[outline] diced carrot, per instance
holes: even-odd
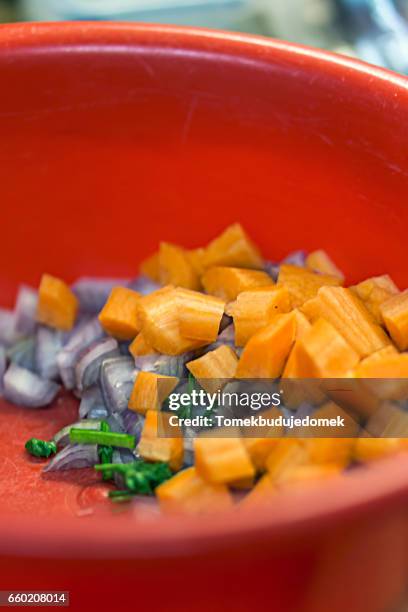
[[[308,455],[309,461],[313,464],[324,464],[337,465],[339,469],[343,469],[349,464],[352,459],[353,448],[355,443],[355,438],[337,438],[312,438],[304,440],[304,447]]]
[[[159,282],[160,278],[159,257],[159,253],[157,252],[152,255],[144,260],[142,262],[139,267],[141,272],[155,282]]]
[[[334,378],[343,376],[350,370],[356,366],[359,361],[359,356],[356,352],[346,341],[333,325],[322,319],[318,319],[297,343],[296,355],[297,361],[297,371],[302,377],[317,378]]]
[[[276,488],[269,474],[264,474],[258,481],[251,491],[243,498],[239,505],[239,509],[245,510],[260,506],[268,502],[277,492]]]
[[[198,474],[205,480],[214,484],[230,484],[242,479],[253,478],[255,474],[255,469],[251,461],[242,438],[197,437],[194,442],[195,456],[195,463]]]
[[[266,461],[272,451],[277,445],[279,442],[279,437],[275,438],[243,438],[247,450],[253,464],[259,472],[265,471],[266,467]]]
[[[352,416],[339,405],[332,401],[328,401],[313,412],[313,417],[320,419],[336,419],[339,415],[344,421],[344,427],[336,429],[330,426],[322,426],[315,429],[314,434],[315,438],[330,437],[335,438],[340,437],[343,439],[352,438],[356,438],[360,426],[356,419]]]
[[[380,360],[362,361],[355,370],[355,377],[364,379],[363,384],[370,388],[375,395],[383,399],[390,399],[401,400],[408,399],[408,353],[403,353],[384,357]],[[373,381],[365,380],[367,379],[374,379]]]
[[[160,353],[171,355],[177,355],[196,348],[204,343],[185,338],[181,335],[179,327],[179,302],[177,290],[171,286],[166,286],[141,298],[139,308],[139,316],[142,327],[143,336],[147,343]]]
[[[43,274],[39,287],[37,311],[36,316],[38,322],[63,331],[69,331],[74,325],[78,309],[78,300],[66,283],[60,279],[47,274]]]
[[[178,384],[179,380],[177,377],[160,375],[150,372],[141,371],[137,375],[128,404],[129,409],[139,413],[144,414],[149,410],[159,410],[163,402]]]
[[[341,287],[322,287],[319,291],[317,297],[306,302],[301,309],[312,323],[322,317],[332,324],[358,354],[360,357],[364,357],[390,344],[389,340],[383,329],[375,322],[372,316],[358,297],[349,289]]]
[[[408,289],[403,292],[388,299],[380,305],[380,311],[387,329],[396,344],[400,350],[404,350],[408,349]]]
[[[259,270],[253,270],[241,268],[216,266],[208,269],[204,274],[201,279],[202,284],[206,292],[221,298],[227,301],[235,300],[240,293],[260,287],[273,286],[274,282],[268,274]]]
[[[354,460],[364,462],[380,459],[401,452],[405,449],[405,441],[398,438],[381,438],[361,437],[356,439],[356,442],[354,448]]]
[[[235,223],[227,228],[222,234],[215,239],[206,247],[203,262],[204,269],[214,266],[232,266],[244,268],[263,269],[263,261],[258,249],[249,238],[239,223]]]
[[[308,255],[305,262],[307,267],[312,270],[321,273],[326,274],[337,277],[343,282],[344,280],[344,275],[342,272],[335,264],[324,250],[316,250]]]
[[[367,435],[377,438],[404,438],[408,443],[408,415],[405,410],[404,404],[397,403],[393,402],[383,401],[376,412],[365,422],[364,427]]]
[[[341,472],[341,466],[335,463],[334,464],[326,463],[327,464],[315,465],[301,465],[293,466],[293,468],[288,468],[279,479],[279,488],[284,488],[302,483],[312,483],[339,475]]]
[[[219,298],[198,292],[185,289],[178,289],[177,292],[179,300],[179,324],[180,332],[184,337],[209,343],[214,342],[217,338],[222,317],[224,312],[225,302]]]
[[[315,297],[321,287],[328,286],[337,286],[342,283],[338,277],[330,275],[316,273],[305,268],[293,265],[285,264],[280,266],[278,283],[287,287],[290,295],[293,307],[297,307],[302,306],[306,301]]]
[[[147,461],[168,463],[171,469],[175,471],[179,470],[183,463],[184,453],[183,436],[180,428],[171,427],[172,431],[176,430],[177,437],[167,437],[165,434],[169,427],[169,419],[172,415],[154,410],[147,410],[140,441],[137,448],[141,457]]]
[[[214,393],[225,385],[229,379],[234,377],[237,369],[238,359],[231,347],[223,345],[214,350],[207,352],[201,357],[187,363],[186,366],[187,368],[199,382],[202,387],[209,393]]]
[[[383,320],[380,309],[381,304],[393,296],[398,294],[399,290],[388,274],[376,277],[373,277],[361,282],[356,285],[350,287],[350,290],[358,296],[372,315],[378,324],[383,324]]]
[[[179,287],[183,287],[197,291],[200,287],[199,277],[193,266],[191,258],[186,250],[180,247],[167,243],[161,242],[159,252],[159,274],[160,282],[164,285],[171,284]]]
[[[306,332],[311,328],[311,324],[303,312],[298,309],[294,309],[294,313],[296,322],[296,340],[302,338]]]
[[[204,271],[203,260],[205,252],[205,249],[201,248],[196,248],[198,249],[187,250],[186,255],[190,262],[194,270],[198,277],[201,277]]]
[[[247,343],[239,360],[236,375],[237,378],[275,378],[280,376],[289,353],[295,338],[296,328],[295,316],[292,313],[275,315],[271,323],[254,334]]]
[[[397,356],[399,354],[395,346],[390,344],[391,345],[386,346],[383,348],[378,350],[364,358],[360,363],[359,366],[364,366],[375,363],[380,362],[385,358]]]
[[[134,338],[140,330],[139,311],[139,305],[141,296],[138,292],[122,287],[115,287],[112,290],[108,299],[99,315],[99,320],[106,333],[120,340],[130,340]]]
[[[286,471],[292,469],[296,466],[304,465],[308,463],[308,456],[301,441],[293,438],[282,438],[279,442],[277,446],[273,449],[266,462],[266,467],[273,483],[278,483],[284,476]]]
[[[157,497],[161,508],[165,513],[176,514],[182,513],[193,514],[203,514],[217,512],[230,509],[233,504],[231,495],[225,485],[219,484],[212,484],[203,480],[197,472],[196,467],[190,467],[180,472],[167,481],[157,487],[155,491]]]
[[[135,357],[149,355],[156,353],[153,348],[146,340],[144,335],[141,331],[135,338],[129,346],[129,352]]]
[[[234,318],[235,340],[236,346],[244,346],[255,333],[270,323],[275,315],[279,313],[288,313],[291,309],[291,304],[288,289],[283,286],[276,285],[271,287],[260,288],[240,293],[235,301],[227,307],[226,312]]]

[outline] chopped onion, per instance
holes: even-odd
[[[81,311],[93,314],[98,314],[103,307],[109,296],[113,288],[119,286],[127,286],[129,282],[129,279],[111,278],[103,278],[81,277],[72,285],[72,290],[77,297],[79,301]]]
[[[7,351],[7,356],[10,361],[16,364],[33,372],[36,372],[35,359],[35,344],[34,337],[30,337],[21,340],[15,344],[10,347]]]
[[[180,378],[184,378],[187,374],[185,364],[194,358],[194,352],[188,352],[177,356],[171,356],[155,353],[148,355],[135,357],[134,361],[136,368],[141,371],[153,372],[157,374],[168,376],[174,376]]]
[[[268,260],[265,264],[264,269],[267,274],[269,274],[275,282],[278,280],[280,265],[281,264],[273,262],[269,261]]]
[[[55,398],[60,388],[60,386],[54,382],[42,379],[37,375],[32,372],[13,363],[12,362],[5,374],[3,379],[4,385],[4,394],[6,398],[13,403],[28,407],[41,407],[50,404]]]
[[[84,445],[77,444],[73,445],[67,445],[59,452],[53,458],[43,470],[45,472],[84,468],[93,466],[99,463],[98,449],[97,445]]]
[[[121,414],[117,413],[118,414],[111,414],[105,419],[109,426],[111,431],[115,433],[125,433],[125,429],[123,419]]]
[[[301,250],[300,250],[289,253],[282,261],[281,264],[288,264],[303,267],[305,266],[306,256],[305,252]]]
[[[4,346],[0,345],[0,397],[3,393],[3,380],[4,374],[6,370],[7,365],[6,358],[6,350]]]
[[[23,336],[15,329],[15,313],[9,309],[0,308],[0,344],[4,344],[5,346],[9,346],[17,342]]]
[[[101,369],[101,375],[100,379],[103,397],[106,405],[111,412],[122,412],[127,409],[128,403],[136,376],[137,372],[134,365],[134,360],[129,357],[119,357],[105,360],[102,364]]]
[[[83,419],[71,424],[64,427],[54,435],[53,440],[58,446],[65,446],[69,443],[70,439],[69,435],[72,428],[75,428],[91,430],[100,430],[101,426],[101,420],[93,419]]]
[[[128,283],[127,287],[135,291],[137,291],[143,295],[147,295],[160,288],[161,286],[153,281],[147,277],[143,275],[139,275],[139,276],[132,280]]]
[[[194,441],[197,436],[193,428],[186,428],[184,431],[183,446],[184,444],[184,457],[183,462],[185,467],[190,467],[194,465]]]
[[[52,380],[58,379],[59,375],[59,371],[57,361],[57,356],[63,345],[63,335],[60,331],[44,326],[39,326],[37,329],[35,343],[35,353],[34,357],[36,370],[41,377]]]
[[[79,325],[77,330],[73,333],[63,349],[58,353],[57,360],[60,375],[66,389],[73,389],[76,383],[75,374],[75,366],[83,351],[94,342],[103,338],[105,334],[97,318],[93,318],[82,325]]]
[[[219,333],[221,333],[233,323],[233,319],[231,316],[224,314],[223,315],[220,324],[219,329]]]
[[[103,406],[95,406],[95,407],[91,409],[88,413],[87,418],[92,419],[106,419],[109,413],[108,412],[107,408]]]
[[[99,410],[101,414],[104,412],[108,414],[99,386],[95,385],[85,390],[82,394],[81,400],[79,408],[79,417],[82,419],[86,417],[91,418],[96,418],[91,416],[91,411],[93,415],[95,410]]]
[[[132,451],[128,449],[123,449],[115,448],[113,452],[112,463],[118,464],[123,464],[130,463],[134,462],[136,458]],[[119,489],[125,489],[125,484],[124,479],[122,474],[115,472],[113,476],[114,481],[116,485]]]
[[[125,410],[121,415],[125,432],[135,437],[137,442],[139,441],[144,424],[145,419],[142,415],[131,410]]]
[[[85,349],[75,367],[76,381],[77,388],[81,391],[90,387],[98,382],[102,362],[107,359],[119,356],[118,342],[112,338],[104,338],[93,343],[86,349]]]
[[[22,334],[27,335],[34,333],[36,324],[36,315],[38,299],[38,295],[37,291],[30,287],[25,285],[21,285],[18,292],[14,310],[15,318],[15,329]]]

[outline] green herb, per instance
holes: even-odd
[[[104,420],[102,420],[100,426],[100,431],[105,432],[110,432],[111,430],[111,429],[108,423]]]
[[[148,463],[140,460],[131,463],[123,464],[104,464],[96,465],[95,469],[102,472],[103,474],[108,473],[112,479],[114,473],[122,474],[126,489],[128,494],[138,494],[151,495],[159,485],[172,477],[172,473],[167,463]]]
[[[101,464],[110,464],[112,463],[113,453],[113,447],[111,446],[103,446],[103,445],[98,447],[98,453],[99,459]],[[110,480],[112,477],[112,473],[107,472],[103,473],[103,480]]]
[[[111,501],[118,502],[128,502],[132,500],[133,496],[133,494],[128,492],[128,491],[117,490],[115,491],[111,491],[108,493],[108,497],[113,500]]]
[[[70,440],[72,443],[87,444],[96,444],[106,446],[114,446],[132,449],[136,447],[135,437],[131,435],[120,433],[81,429],[77,428],[72,428],[70,431]]]
[[[57,452],[57,446],[55,442],[51,441],[50,442],[34,438],[32,438],[26,442],[25,447],[28,452],[35,457],[48,458]]]
[[[176,413],[179,419],[188,419],[192,417],[192,404],[190,400],[190,404],[186,405],[187,406],[182,406],[178,409]],[[189,372],[187,389],[187,393],[191,396],[192,392],[198,384],[194,376]]]

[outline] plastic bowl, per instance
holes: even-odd
[[[408,80],[355,61],[314,50],[255,37],[189,29],[121,24],[67,24],[7,25],[0,28],[0,182],[1,190],[0,293],[3,304],[11,304],[19,281],[36,284],[44,270],[71,280],[80,275],[135,275],[139,261],[163,239],[190,246],[202,245],[232,221],[240,220],[267,256],[277,259],[293,248],[326,248],[351,281],[388,271],[402,287],[407,286],[408,172],[407,168]],[[408,575],[407,545],[408,460],[398,457],[338,482],[277,498],[275,504],[252,515],[236,513],[211,519],[130,520],[126,514],[84,516],[98,490],[91,472],[54,481],[41,479],[38,464],[27,460],[22,445],[29,435],[45,434],[72,417],[73,400],[63,400],[54,409],[32,412],[0,405],[0,572],[2,589],[69,589],[74,610],[134,601],[141,609],[165,610],[284,610],[381,612],[399,600]]]

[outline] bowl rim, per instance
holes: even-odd
[[[376,515],[387,512],[408,501],[408,457],[396,456],[368,468],[306,490],[280,493],[271,505],[260,506],[256,513],[242,511],[218,515],[203,521],[202,517],[165,517],[156,522],[133,522],[131,531],[128,520],[117,521],[112,530],[112,518],[94,517],[91,528],[88,520],[47,518],[2,515],[0,530],[0,553],[19,556],[94,558],[169,557],[232,547],[239,541],[240,545],[264,540],[293,542],[303,534],[330,529],[336,524],[354,520],[363,515]],[[258,36],[187,27],[114,22],[59,22],[55,23],[21,23],[0,26],[0,55],[19,52],[23,54],[57,48],[107,50],[118,46],[126,51],[149,47],[162,47],[168,52],[173,49],[182,52],[192,51],[254,59],[268,63],[285,60],[289,66],[298,65],[313,69],[323,76],[350,79],[356,86],[389,96],[408,97],[408,78],[351,58],[312,48]]]

